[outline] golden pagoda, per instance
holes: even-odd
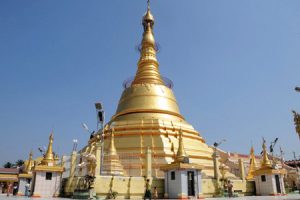
[[[174,156],[178,148],[178,137],[181,137],[182,144],[187,147],[185,151],[192,163],[199,164],[204,167],[202,172],[208,177],[213,177],[213,164],[212,157],[213,151],[206,143],[199,133],[187,122],[181,114],[175,97],[172,90],[172,86],[171,82],[161,76],[159,69],[159,64],[156,57],[157,47],[153,33],[155,21],[150,9],[149,4],[147,10],[142,19],[142,23],[144,32],[140,48],[140,57],[138,62],[136,74],[133,80],[124,84],[124,90],[119,101],[116,112],[108,123],[109,129],[104,131],[104,150],[109,148],[111,141],[110,133],[114,128],[114,145],[125,174],[129,176],[146,176],[146,154],[148,146],[152,154],[152,177],[163,177],[163,171],[160,170],[160,166],[174,162]],[[101,136],[102,132],[97,133]],[[104,164],[108,161],[104,160]]]
[[[254,173],[256,169],[256,162],[255,158],[254,149],[252,145],[250,152],[250,164],[248,174],[246,178],[248,180],[253,180],[254,178]]]
[[[253,175],[255,176],[263,174],[277,174],[275,173],[281,174],[285,174],[286,172],[286,170],[284,168],[278,169],[278,167],[274,166],[272,166],[272,164],[268,157],[268,153],[266,147],[266,143],[264,139],[262,147],[263,151],[262,159],[260,168],[254,171]]]

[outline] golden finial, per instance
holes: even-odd
[[[44,158],[41,163],[47,165],[50,163],[53,163],[54,162],[53,149],[52,144],[53,146],[53,133],[51,133],[49,137],[49,142],[47,150],[45,156],[44,154]]]
[[[266,142],[264,138],[263,139],[263,146],[262,144],[263,152],[263,157],[261,165],[261,168],[267,167],[271,167],[271,163],[268,157],[268,155],[266,147]]]
[[[250,180],[254,178],[254,172],[256,169],[256,162],[255,157],[253,144],[250,151],[250,164],[248,174],[246,178],[248,180]]]
[[[143,38],[141,43],[140,54],[140,58],[138,62],[138,69],[136,73],[136,75],[134,79],[133,84],[149,83],[154,84],[159,84],[163,85],[164,84],[162,79],[161,78],[159,70],[159,65],[156,56],[156,45],[153,33],[154,19],[153,15],[151,14],[150,7],[150,1],[147,2],[148,5],[147,10],[143,17],[142,23],[144,28]]]
[[[185,162],[185,159],[189,157],[188,156],[185,151],[183,142],[183,138],[182,137],[183,133],[181,129],[179,131],[179,142],[178,149],[175,162]]]
[[[33,154],[31,150],[30,152],[29,157],[25,170],[26,172],[30,172],[33,164],[33,159],[32,161]]]
[[[114,142],[114,128],[112,128],[111,131],[111,137],[109,149],[109,155],[116,155],[117,154]]]

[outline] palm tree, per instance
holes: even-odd
[[[24,161],[20,159],[16,161],[15,164],[16,167],[21,167],[24,163]]]
[[[14,165],[10,162],[6,162],[3,166],[5,168],[12,168],[13,166]]]

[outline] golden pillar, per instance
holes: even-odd
[[[215,178],[218,183],[219,179],[219,173],[220,175],[219,166],[219,160],[218,162],[219,156],[217,152],[217,150],[218,149],[214,148],[213,158],[214,170],[214,180]]]
[[[152,177],[152,152],[150,148],[151,147],[147,147],[146,156],[146,175],[147,179],[148,179]]]
[[[101,172],[100,169],[101,171],[101,164],[102,166],[101,159],[101,146],[100,142],[98,142],[95,144],[96,148],[95,154],[96,158],[96,163],[95,176],[99,176]]]
[[[245,173],[244,164],[242,159],[238,159],[239,166],[240,178],[243,180],[245,180]]]

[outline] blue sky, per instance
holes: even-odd
[[[231,152],[248,153],[252,142],[257,152],[261,151],[261,139],[264,135],[268,143],[279,136],[279,145],[275,148],[277,153],[280,145],[285,152],[285,156],[290,159],[294,150],[300,156],[299,140],[293,127],[292,109],[300,111],[300,94],[292,90],[296,85],[300,85],[300,11],[300,1],[252,0],[205,1],[153,0],[150,5],[156,20],[154,34],[162,49],[158,55],[161,73],[173,80],[175,93],[182,113],[185,117],[201,134],[209,145],[226,137],[227,142],[222,144],[222,148]],[[83,1],[75,0],[61,0],[35,1],[7,0],[0,3],[0,163],[27,158],[30,150],[34,151],[35,156],[39,156],[38,147],[47,145],[50,132],[54,129],[54,148],[58,154],[69,154],[72,148],[72,139],[79,139],[79,147],[85,145],[89,136],[81,127],[82,122],[87,123],[91,129],[95,129],[96,125],[94,102],[103,101],[107,119],[114,114],[122,89],[122,81],[135,74],[137,61],[139,56],[135,48],[139,43],[142,35],[141,19],[146,7],[146,1],[138,0]]]

